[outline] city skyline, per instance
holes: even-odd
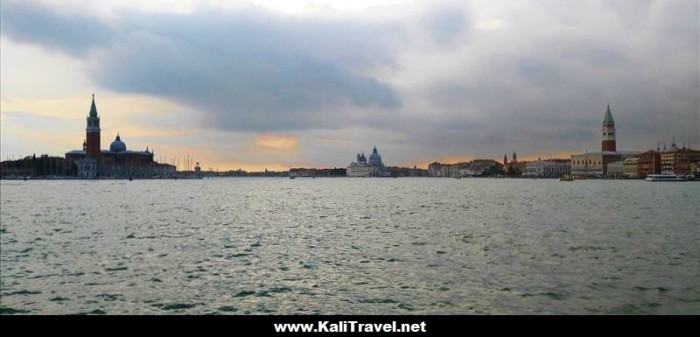
[[[202,164],[203,169],[286,170],[293,167],[347,167],[355,153],[378,146],[388,165],[426,168],[430,162],[456,162],[479,158],[499,159],[516,151],[522,160],[557,157],[599,149],[601,119],[608,103],[616,118],[619,150],[647,150],[674,139],[679,144],[698,148],[698,60],[697,1],[604,2],[588,1],[565,5],[547,1],[492,4],[486,1],[452,2],[385,1],[377,3],[273,2],[150,2],[135,4],[111,1],[61,3],[2,1],[2,88],[0,113],[2,158],[38,154],[60,155],[83,144],[80,135],[94,92],[103,123],[102,148],[119,133],[134,148],[155,150],[157,159],[189,156]]]

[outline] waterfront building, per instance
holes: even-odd
[[[457,169],[453,177],[464,177],[479,176],[483,174],[486,169],[482,167],[472,166],[471,163],[458,163],[460,164],[454,165]]]
[[[443,175],[442,170],[443,164],[442,164],[438,162],[434,162],[428,165],[428,176],[431,177],[442,177]]]
[[[607,176],[613,178],[621,178],[623,175],[623,161],[616,161],[608,164],[607,169]]]
[[[357,154],[356,161],[351,163],[347,168],[347,177],[388,177],[389,173],[383,164],[382,159],[375,146],[368,161],[363,152],[362,154]]]
[[[612,178],[639,178],[638,173],[638,165],[639,157],[630,157],[623,160],[618,161],[609,163],[607,167],[607,171],[606,176]]]
[[[486,176],[491,175],[498,174],[502,173],[504,168],[502,164],[494,160],[490,159],[475,159],[468,163],[471,173],[464,176]],[[513,161],[517,163],[517,158],[514,152],[513,156],[514,160]]]
[[[571,161],[567,159],[551,159],[543,161],[539,160],[525,164],[525,169],[522,176],[548,178],[557,178],[563,175],[569,175],[571,171]]]
[[[607,173],[607,166],[609,163],[619,161],[620,159],[619,155],[613,152],[606,153],[598,152],[592,152],[594,153],[575,154],[571,156],[571,174],[575,176],[594,177],[601,177]]]
[[[629,157],[622,161],[622,173],[623,177],[628,178],[643,178],[644,176],[639,177],[638,173],[639,157],[634,156],[636,157]]]
[[[154,152],[146,147],[145,151],[136,151],[128,150],[126,145],[118,133],[108,150],[101,149],[101,135],[100,120],[93,95],[90,111],[87,118],[86,136],[81,150],[72,150],[65,154],[67,170],[66,174],[85,178],[108,177],[170,177],[175,175],[175,166],[154,162]]]
[[[651,174],[657,174],[661,173],[661,160],[660,153],[652,150],[642,153],[638,155],[637,166],[637,177],[645,177]]]
[[[678,148],[674,140],[671,145],[671,149],[660,152],[661,172],[667,172],[679,175],[687,175],[693,173],[700,163],[700,151],[684,147]]]

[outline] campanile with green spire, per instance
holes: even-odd
[[[609,106],[608,104],[607,109],[602,126],[602,152],[616,152],[615,124],[615,123]]]
[[[87,157],[94,160],[99,163],[101,154],[100,125],[100,119],[98,115],[95,103],[94,94],[92,96],[92,102],[89,114],[87,118],[86,135],[86,153]]]

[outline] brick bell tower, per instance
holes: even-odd
[[[98,116],[94,98],[94,94],[93,93],[91,108],[89,114],[87,118],[86,137],[86,154],[87,158],[93,159],[99,164],[101,152],[100,130],[100,119]]]
[[[607,109],[602,126],[602,151],[604,152],[608,151],[615,152],[616,150],[615,127],[615,123],[609,106],[608,104]]]

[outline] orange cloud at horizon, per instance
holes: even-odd
[[[290,152],[294,153],[298,152],[299,141],[298,137],[292,136],[286,136],[263,134],[259,134],[254,137],[254,143],[256,147],[260,150],[266,150],[279,151],[288,153]]]

